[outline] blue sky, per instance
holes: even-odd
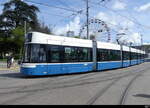
[[[116,36],[116,32],[126,32],[127,36],[123,37],[122,40],[125,40],[139,43],[141,39],[140,38],[140,34],[144,35],[143,36],[144,43],[150,43],[150,20],[149,22],[150,16],[150,1],[148,0],[107,0],[104,2],[99,3],[102,0],[89,0],[90,12],[90,18],[97,18],[102,20],[106,22],[110,28],[111,29],[112,41],[115,40]],[[73,10],[78,11],[83,10],[82,14],[77,14],[76,12],[68,11],[61,9],[50,7],[34,4],[35,5],[39,7],[40,11],[40,13],[38,13],[38,18],[47,25],[49,26],[50,25],[54,27],[54,32],[59,35],[64,33],[68,30],[74,30],[76,34],[79,32],[80,28],[86,20],[85,17],[86,8],[85,1],[83,0],[29,0],[31,1],[59,7],[66,8],[70,10]],[[0,0],[0,4],[5,2],[10,0]],[[3,6],[0,6],[0,14],[2,11]],[[32,4],[32,3],[27,2],[27,3]]]

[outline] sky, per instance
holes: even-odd
[[[140,44],[141,42],[141,35],[143,38],[143,43],[145,44],[149,44],[150,42],[150,20],[149,22],[150,16],[150,1],[148,0],[105,0],[104,2],[100,2],[103,0],[89,0],[89,18],[92,19],[94,18],[99,19],[105,22],[109,28],[110,30],[111,37],[111,41],[114,42],[115,41],[117,37],[122,41],[133,42],[131,43]],[[86,0],[28,0],[30,1],[38,3],[39,3],[43,4],[41,5],[29,2],[27,2],[27,0],[22,0],[29,4],[33,4],[40,8],[40,12],[38,13],[38,17],[40,21],[53,28],[53,32],[58,35],[65,35],[65,34],[68,30],[76,32],[75,33],[75,35],[78,35],[81,27],[83,26],[86,21]],[[10,0],[0,0],[0,5],[6,2]],[[126,35],[124,36],[118,36],[115,34],[119,34],[120,33],[126,33]],[[1,5],[0,6],[0,13],[2,13],[2,10],[3,6]]]

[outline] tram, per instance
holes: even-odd
[[[111,69],[122,68],[138,64],[143,63],[145,58],[146,54],[144,51],[129,47],[115,44],[96,41],[96,50],[93,50],[93,41],[91,40],[80,39],[67,37],[51,35],[46,34],[37,32],[32,32],[27,34],[26,38],[24,54],[23,61],[21,65],[21,69],[20,70],[22,74],[29,76],[34,76],[55,75],[67,74],[78,73],[82,73],[86,72],[99,71]]]

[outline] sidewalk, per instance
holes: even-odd
[[[15,62],[13,66],[10,67],[12,68],[7,68],[7,63],[5,62],[0,62],[0,71],[7,70],[19,70],[20,66]]]

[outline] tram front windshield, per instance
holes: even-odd
[[[45,63],[46,61],[46,50],[45,45],[33,44],[26,44],[25,47],[24,58],[23,62],[26,63]]]

